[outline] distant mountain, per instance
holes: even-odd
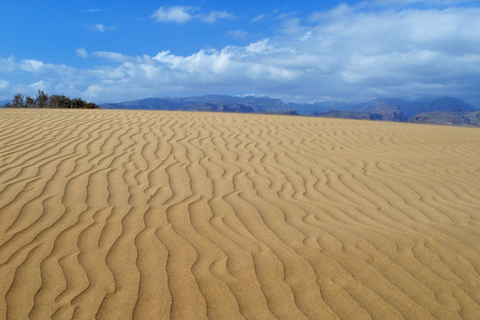
[[[475,111],[464,114],[466,115],[463,116],[469,120],[471,125],[475,125],[480,126],[480,110],[477,110]]]
[[[406,104],[400,105],[400,107],[407,118],[410,118],[417,114],[417,113],[426,111],[428,110],[428,106],[431,100],[429,99],[415,99],[417,100],[407,101],[404,103]]]
[[[428,106],[426,111],[474,111],[475,109],[470,105],[457,98],[445,97],[446,98],[436,99],[431,101]]]
[[[402,122],[407,121],[407,117],[403,114],[402,110],[397,106],[399,105],[390,105],[386,103],[382,102],[378,104],[376,108],[370,111],[374,119],[377,119],[385,121],[389,121]]]
[[[282,100],[265,97],[254,97],[250,96],[244,97],[238,97],[219,95],[208,95],[206,96],[184,98],[151,98],[115,103],[103,104],[100,108],[109,109],[136,109],[159,110],[185,110],[208,111],[241,112],[245,113],[254,112],[289,113],[291,110]]]
[[[100,105],[102,109],[118,109],[151,110],[170,110],[178,108],[180,105],[177,101],[173,100],[176,98],[169,99],[171,98],[148,98],[144,99],[115,103],[109,103]]]
[[[386,106],[403,106],[408,104],[408,102],[404,100],[395,98],[378,98],[364,103],[364,106],[361,106],[361,103],[356,105],[360,107],[358,109],[366,111],[372,111],[376,109],[380,106],[384,108]]]
[[[420,113],[409,119],[409,122],[414,123],[432,124],[443,125],[468,126],[476,126],[480,127],[480,109],[472,112],[458,111],[432,111],[424,112]]]
[[[323,117],[352,119],[373,120],[392,121],[399,122],[403,122],[407,120],[403,113],[398,106],[392,106],[387,104],[383,102],[379,102],[374,109],[370,111],[360,110],[331,110],[324,112],[319,113],[314,111],[309,115],[312,116]],[[364,109],[371,109],[371,106],[365,106]]]
[[[457,110],[464,111],[472,111],[476,109],[459,99],[446,97],[448,98],[434,99],[420,99],[408,101],[396,98],[379,98],[364,102],[357,102],[349,103],[333,101],[326,101],[309,104],[301,104],[289,103],[288,106],[301,114],[307,115],[313,112],[322,113],[332,110],[358,110],[370,112],[376,109],[379,105],[384,104],[391,106],[397,106],[402,112],[405,118],[410,118],[421,112]]]
[[[187,98],[186,100],[190,102],[197,103],[202,102],[206,103],[219,104],[231,103],[232,104],[242,104],[250,107],[256,112],[286,112],[291,110],[284,102],[279,99],[274,99],[267,97],[256,97],[252,96],[238,97],[222,95],[208,95],[204,96]]]
[[[301,114],[306,115],[310,114],[313,112],[326,112],[330,110],[351,110],[358,109],[352,104],[343,102],[333,101],[321,101],[323,102],[307,103],[302,104],[294,103],[288,103],[287,106],[292,110],[294,110]]]
[[[404,100],[396,98],[379,98],[362,102],[353,102],[325,101],[306,104],[291,103],[285,104],[282,100],[265,97],[258,97],[250,96],[240,97],[224,95],[207,95],[185,98],[172,97],[152,98],[115,103],[103,104],[100,108],[110,109],[181,110],[250,113],[269,113],[296,114],[325,117],[389,121],[406,122],[409,118],[411,122],[464,125],[478,125],[480,118],[479,112],[474,113],[475,108],[459,99],[448,97],[437,99],[430,99]]]
[[[468,104],[457,98],[446,97],[444,98],[430,100],[428,99],[419,99],[410,101],[406,101],[395,99],[396,100],[395,104],[398,105],[406,117],[410,118],[414,116],[419,113],[433,111],[452,111],[456,110],[461,111],[471,111],[476,110],[472,106]]]

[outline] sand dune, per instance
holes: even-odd
[[[8,110],[0,110],[0,319],[380,319],[480,319],[480,129],[376,122],[262,115],[103,110]]]

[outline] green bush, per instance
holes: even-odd
[[[91,102],[87,102],[79,98],[70,99],[70,98],[63,95],[55,95],[49,96],[39,89],[36,100],[29,96],[25,96],[19,93],[15,95],[11,103],[7,103],[4,108],[64,108],[87,109],[99,109],[100,107],[96,104]]]

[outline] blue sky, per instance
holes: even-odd
[[[64,1],[6,1],[0,11],[0,101],[11,99],[16,92],[34,96],[39,88],[49,94],[63,94],[99,103],[114,102],[151,97],[201,95],[205,94],[262,95],[279,98],[285,101],[308,102],[327,100],[352,100],[385,97],[415,98],[450,96],[461,98],[480,108],[480,2],[468,0],[385,0],[363,1],[181,1]]]

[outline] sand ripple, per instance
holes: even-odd
[[[480,133],[478,129],[330,119],[257,115],[104,110],[8,110],[0,110],[0,319],[386,319],[480,319]]]

